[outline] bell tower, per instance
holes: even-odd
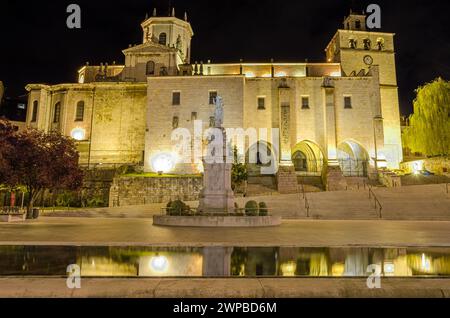
[[[184,18],[180,19],[175,16],[175,8],[172,8],[171,15],[166,17],[158,17],[155,8],[151,17],[146,19],[141,25],[143,32],[143,44],[150,42],[176,49],[179,55],[180,60],[184,63],[190,63],[191,43],[191,39],[193,35],[193,30],[188,20],[187,13],[184,13]]]
[[[400,118],[397,81],[394,42],[395,33],[389,33],[369,30],[366,25],[366,15],[350,12],[349,16],[344,18],[343,29],[339,29],[325,50],[327,62],[341,64],[343,76],[356,76],[364,70],[364,74],[368,74],[372,65],[379,66],[381,104],[384,130],[385,154],[387,161],[392,164],[388,168],[399,169],[399,163],[403,160],[401,141]]]

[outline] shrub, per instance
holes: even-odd
[[[257,216],[258,214],[258,203],[255,201],[248,201],[245,206],[245,212],[246,216]]]
[[[104,202],[102,198],[98,196],[95,196],[87,200],[87,207],[93,208],[98,207],[102,207],[104,204]]]
[[[260,202],[259,205],[259,215],[262,216],[267,216],[268,214],[268,208],[266,203],[264,202]]]
[[[190,213],[190,207],[180,200],[175,200],[177,201],[170,202],[168,203],[167,208],[167,214],[176,216],[177,215],[189,215]]]

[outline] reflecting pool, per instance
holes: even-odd
[[[432,277],[437,276],[450,276],[450,248],[379,248],[357,247],[334,248],[328,247],[161,247],[90,247],[68,246],[0,246],[0,276],[66,276],[67,265],[76,264],[80,267],[82,277],[203,277],[230,276],[253,277],[257,276],[280,277],[364,277],[370,275],[367,271],[368,266],[374,264],[380,266],[383,276],[401,277],[418,276]]]

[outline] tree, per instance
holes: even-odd
[[[238,188],[241,184],[247,180],[248,176],[248,174],[247,169],[245,164],[240,162],[238,156],[238,150],[236,146],[233,148],[233,152],[234,160],[232,167],[232,171],[231,176],[233,188],[234,189]]]
[[[417,96],[414,102],[414,114],[410,116],[410,126],[404,131],[404,145],[414,152],[420,152],[427,156],[448,156],[450,153],[450,82],[440,78],[421,87],[416,90]]]
[[[71,138],[63,136],[57,132],[46,133],[36,130],[27,130],[27,131],[16,133],[9,139],[6,145],[10,150],[6,153],[1,153],[5,162],[0,170],[2,177],[1,182],[11,187],[24,186],[29,194],[30,199],[27,208],[27,218],[31,218],[32,213],[32,209],[37,198],[47,189],[58,190],[78,190],[82,184],[83,174],[78,165],[79,156],[74,142]],[[6,172],[3,168],[7,168]]]

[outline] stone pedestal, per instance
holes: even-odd
[[[234,193],[231,186],[231,175],[232,163],[206,163],[205,159],[203,163],[204,167],[203,189],[200,194],[199,212],[204,213],[224,213],[228,212],[230,213],[234,211]]]
[[[339,191],[346,190],[348,185],[340,167],[338,166],[328,166],[327,169],[327,191]]]
[[[282,194],[288,194],[297,193],[298,191],[298,184],[297,177],[294,166],[289,164],[287,165],[280,165],[277,174],[276,178],[277,182],[277,188],[279,193]]]

